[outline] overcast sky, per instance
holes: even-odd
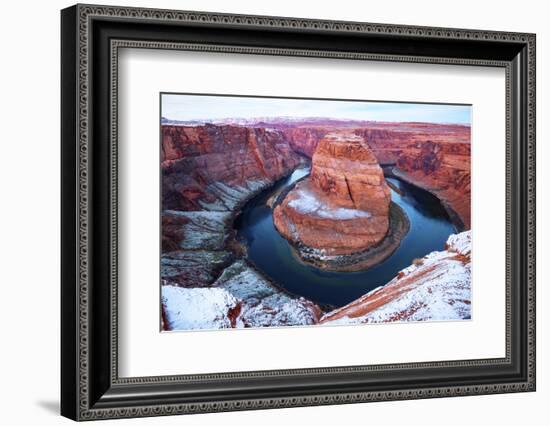
[[[163,94],[161,100],[161,115],[168,119],[184,121],[197,120],[216,120],[228,118],[285,117],[315,117],[380,121],[399,122],[408,122],[412,121],[438,123],[451,123],[470,124],[471,118],[471,106],[436,104],[425,104],[349,101],[336,101],[297,99],[220,96],[186,95]]]

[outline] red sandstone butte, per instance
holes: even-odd
[[[282,235],[289,240],[319,250],[319,254],[332,256],[350,254],[368,249],[382,240],[388,231],[389,219],[390,190],[385,181],[383,172],[372,152],[362,138],[350,132],[340,132],[325,136],[319,143],[312,159],[312,169],[310,177],[298,183],[275,209],[273,214],[275,226]]]

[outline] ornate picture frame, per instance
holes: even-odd
[[[75,420],[85,420],[241,410],[530,391],[535,391],[535,34],[316,20],[87,5],[77,5],[61,11],[62,89],[61,151],[62,169],[62,235],[61,330],[62,343],[61,414]],[[506,177],[506,254],[506,356],[502,358],[312,368],[142,377],[118,377],[118,224],[117,207],[119,202],[117,132],[118,51],[127,47],[135,48],[378,61],[496,67],[506,70]]]

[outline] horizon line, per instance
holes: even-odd
[[[163,119],[181,123],[188,123],[197,122],[205,124],[214,124],[221,121],[228,120],[239,120],[253,122],[265,121],[271,119],[291,119],[295,121],[322,120],[330,120],[340,122],[353,122],[376,123],[382,123],[419,124],[442,125],[454,125],[458,126],[471,127],[471,123],[457,122],[441,122],[419,121],[402,121],[380,120],[357,119],[351,118],[334,118],[322,116],[303,117],[287,116],[250,117],[252,118],[238,117],[231,117],[231,116],[213,119],[195,119],[183,120],[171,118],[161,115],[161,120]]]

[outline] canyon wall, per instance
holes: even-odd
[[[459,229],[470,229],[471,213],[471,147],[469,142],[455,142],[433,141],[429,140],[410,147],[400,155],[393,172],[396,176],[413,184],[428,190],[437,196],[448,210],[450,216]]]
[[[335,122],[327,120],[314,123],[297,123],[293,125],[283,125],[279,123],[274,124],[287,138],[292,149],[299,153],[311,158],[319,142],[328,134],[347,133],[352,132],[364,139],[374,154],[380,165],[392,167],[396,176],[431,192],[439,198],[447,209],[453,221],[459,230],[470,228],[471,164],[471,150],[470,145],[471,131],[470,126],[449,124],[415,123],[353,122]]]
[[[319,251],[320,256],[333,256],[350,254],[365,250],[375,245],[382,240],[388,231],[389,216],[390,191],[385,181],[382,170],[373,154],[362,138],[352,133],[339,132],[327,135],[320,141],[313,156],[311,176],[298,183],[274,209],[273,217],[275,226],[283,236],[294,243]]]
[[[281,130],[289,142],[290,145],[293,150],[310,158],[312,157],[319,142],[326,134],[334,130],[330,128],[317,126],[315,127],[290,127],[282,128]]]
[[[381,164],[393,166],[393,175],[431,192],[440,199],[459,230],[470,229],[471,179],[471,160],[470,127],[461,125],[434,124],[424,123],[380,123],[365,129],[357,129],[356,132],[364,137]]]
[[[241,192],[271,183],[296,168],[302,159],[290,146],[284,135],[277,130],[263,128],[231,126],[227,125],[221,126],[207,124],[202,126],[186,126],[168,125],[162,126],[161,157],[162,179],[162,208],[188,211],[193,210],[231,210],[231,206],[226,205],[225,198],[234,198],[240,194],[233,194],[235,190]]]
[[[305,160],[293,150],[282,132],[272,129],[226,125],[220,126],[206,124],[201,126],[162,125],[161,158],[162,180],[162,221],[161,292],[163,329],[170,330],[209,329],[315,324],[322,314],[319,307],[308,300],[290,295],[263,276],[243,259],[240,247],[233,237],[233,219],[244,202],[292,171]]]

